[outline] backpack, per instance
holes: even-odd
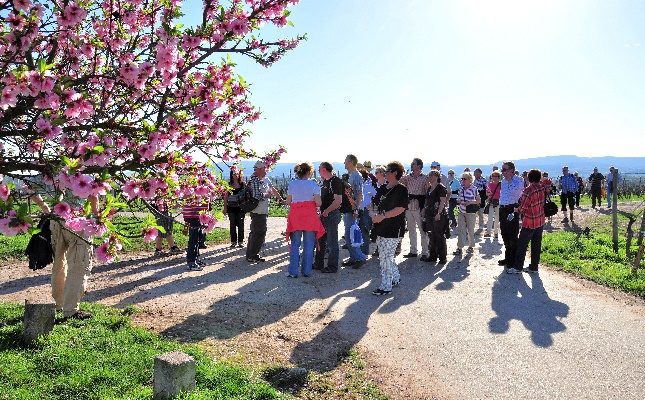
[[[236,196],[238,205],[243,212],[249,212],[255,209],[259,205],[259,200],[253,197],[252,198],[251,188],[248,186],[241,190]]]
[[[37,226],[40,232],[33,235],[32,236],[24,252],[29,258],[29,268],[35,271],[43,268],[47,265],[53,262],[53,252],[51,242],[50,220],[47,218],[42,218]]]
[[[353,211],[354,207],[354,200],[352,196],[352,189],[348,182],[341,180],[343,184],[345,189],[342,195],[342,202],[339,211],[344,214],[345,213],[349,213]],[[335,177],[333,179],[339,179],[341,178]]]
[[[243,201],[246,196],[247,190],[247,186],[243,186],[241,190],[238,193],[234,194],[229,194],[227,201],[227,206],[230,207],[240,207],[241,201]]]

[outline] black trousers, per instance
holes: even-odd
[[[500,207],[500,229],[505,248],[504,258],[508,267],[512,267],[515,261],[518,243],[519,228],[519,214],[516,213],[512,221],[508,221],[508,215],[512,213],[512,209],[510,208]]]

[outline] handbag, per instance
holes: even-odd
[[[551,217],[557,214],[558,212],[558,208],[557,204],[552,201],[551,202],[550,194],[549,196],[545,189],[545,194],[544,213],[546,218]]]

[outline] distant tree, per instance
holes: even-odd
[[[306,37],[267,41],[260,37],[259,30],[264,25],[284,26],[290,24],[288,8],[299,0],[204,0],[199,25],[183,26],[176,21],[183,16],[180,0],[0,0],[0,174],[23,181],[40,191],[49,190],[55,204],[62,195],[85,199],[91,194],[106,195],[101,215],[90,215],[87,207],[72,207],[64,200],[55,211],[69,228],[105,236],[106,243],[101,250],[103,260],[109,260],[119,246],[109,220],[122,195],[127,200],[151,200],[159,195],[180,201],[211,200],[221,195],[228,187],[209,166],[217,160],[232,165],[240,159],[259,157],[256,152],[243,146],[250,132],[244,126],[258,119],[259,113],[248,101],[248,84],[233,72],[235,65],[228,56],[218,61],[221,53],[239,53],[269,67]],[[16,195],[15,184],[1,184],[0,192],[0,232],[10,236],[25,231],[32,225],[23,199]],[[267,166],[276,163],[285,148],[280,147],[264,156]],[[205,215],[204,222],[213,226],[213,216]],[[197,164],[196,159],[209,160]]]

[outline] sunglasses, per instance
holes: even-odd
[[[389,169],[385,169],[385,172],[388,173],[393,173],[396,171]]]
[[[511,169],[503,168],[500,170],[503,172],[509,171]]]

